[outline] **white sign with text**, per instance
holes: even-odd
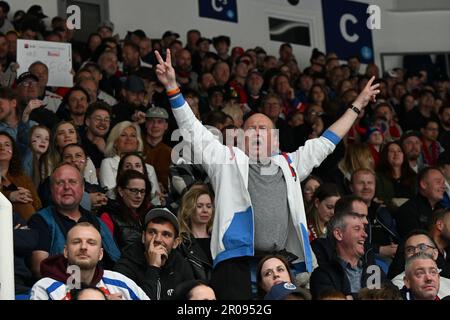
[[[46,64],[49,69],[49,75],[48,86],[55,87],[73,87],[73,77],[71,73],[72,67],[72,49],[70,43],[51,42],[45,41],[23,40],[18,39],[17,42],[17,62],[21,68],[18,69],[17,76],[18,76],[27,71],[30,65],[36,61],[40,61]]]

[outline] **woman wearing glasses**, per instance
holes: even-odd
[[[99,209],[99,215],[102,220],[109,228],[120,250],[130,244],[140,240],[142,233],[142,224],[145,213],[148,211],[150,205],[151,185],[147,176],[140,172],[133,170],[127,170],[120,174],[117,180],[116,196],[116,200],[110,201],[108,205]]]

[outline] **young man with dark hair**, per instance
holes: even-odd
[[[193,280],[194,276],[191,266],[189,264],[176,249],[180,243],[179,232],[179,223],[177,217],[167,209],[163,208],[156,208],[151,210],[145,215],[144,228],[142,235],[142,242],[138,242],[130,245],[123,250],[123,255],[113,269],[123,274],[136,282],[152,300],[166,300],[173,296],[175,288],[184,281]]]
[[[109,105],[103,102],[97,102],[90,105],[86,113],[85,118],[86,130],[81,135],[81,140],[87,155],[93,162],[95,167],[99,169],[102,161],[105,157],[106,139],[110,128],[111,120],[111,111]]]

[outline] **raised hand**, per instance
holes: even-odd
[[[169,49],[167,49],[166,54],[166,60],[165,62],[157,50],[155,53],[158,63],[156,67],[156,73],[159,80],[164,86],[166,90],[170,90],[178,88],[175,71],[172,65],[171,58],[171,54]]]
[[[23,122],[28,122],[29,118],[30,115],[32,111],[42,106],[43,105],[43,101],[36,99],[32,99],[34,100],[30,100],[23,112],[22,119]]]
[[[368,82],[363,90],[359,95],[353,104],[356,107],[361,110],[367,106],[370,101],[376,102],[376,95],[380,93],[380,90],[376,90],[379,88],[379,84],[372,85],[376,77],[372,77]]]

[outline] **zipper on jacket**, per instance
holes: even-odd
[[[378,210],[377,208],[376,215],[374,223],[375,221],[377,222],[396,240],[398,240],[398,237],[386,226],[381,222],[381,220],[377,218],[378,214]]]
[[[161,287],[160,280],[158,277],[157,282],[157,299],[158,301],[161,300]]]

